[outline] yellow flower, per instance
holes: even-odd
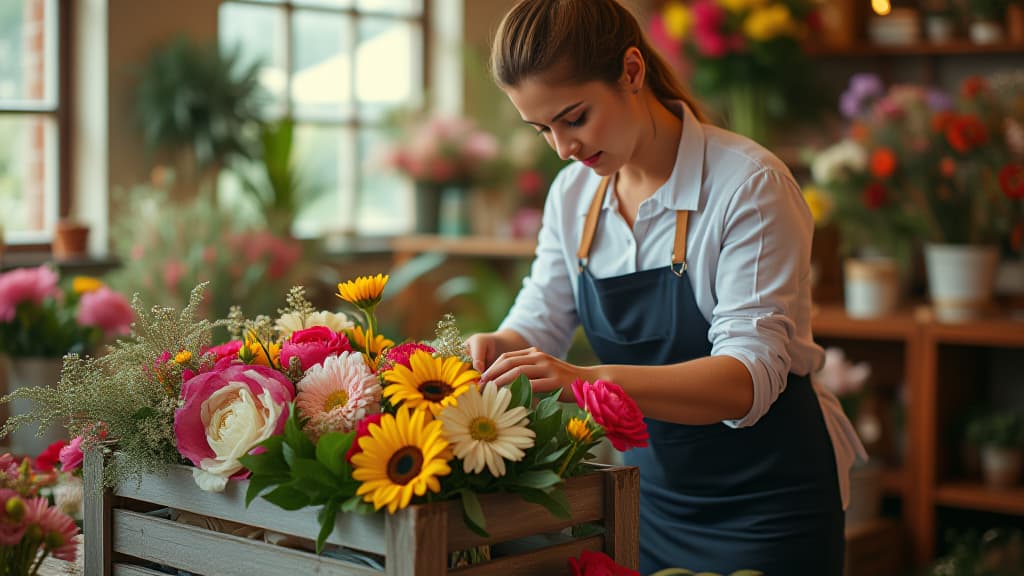
[[[176,354],[174,359],[177,364],[186,364],[191,360],[193,356],[191,352],[187,350],[182,350]]]
[[[377,274],[376,276],[363,276],[350,281],[339,283],[337,296],[361,309],[367,309],[376,306],[380,301],[385,287],[389,279],[388,275]]]
[[[281,343],[277,342],[263,343],[255,333],[250,332],[246,337],[245,341],[239,352],[239,357],[244,363],[266,366],[273,368],[280,368],[280,359]]]
[[[684,4],[680,2],[672,2],[666,6],[663,12],[663,20],[666,33],[672,38],[678,40],[682,40],[686,38],[692,26],[692,14],[689,8]]]
[[[390,348],[396,345],[394,341],[380,334],[373,334],[368,346],[367,339],[367,335],[363,328],[357,325],[345,332],[347,336],[354,347],[364,352],[375,356],[380,354],[385,349]]]
[[[445,406],[455,405],[458,397],[479,381],[480,374],[466,363],[454,357],[435,358],[428,352],[419,349],[410,356],[409,362],[411,369],[399,364],[384,373],[384,379],[388,384],[382,393],[394,403],[402,402],[403,406],[419,410],[427,409],[436,417]]]
[[[728,11],[734,13],[742,13],[754,8],[757,8],[763,6],[767,0],[717,0],[717,3]]]
[[[100,280],[96,278],[87,276],[77,276],[73,278],[72,287],[73,292],[77,295],[95,291],[104,286],[104,283]]]
[[[808,186],[802,189],[803,197],[809,208],[816,225],[822,225],[828,222],[831,216],[833,208],[832,198],[816,187],[812,186]]]
[[[428,489],[432,492],[441,491],[438,477],[447,475],[452,471],[446,459],[448,443],[442,436],[442,421],[430,420],[423,411],[415,411],[400,407],[396,415],[384,414],[379,424],[369,424],[369,434],[359,440],[362,451],[352,457],[353,478],[361,483],[356,494],[374,505],[376,511],[386,506],[390,513],[408,506],[413,495],[423,496]]]
[[[588,441],[591,437],[592,433],[586,421],[578,418],[571,418],[566,427],[569,436],[577,443],[583,443]]]
[[[780,36],[791,35],[795,34],[795,25],[788,7],[783,4],[774,4],[767,7],[755,9],[743,22],[743,29],[746,36],[754,41],[763,42]]]

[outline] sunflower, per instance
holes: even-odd
[[[385,286],[389,279],[388,275],[377,274],[376,276],[363,276],[337,285],[338,291],[337,296],[361,309],[372,309],[380,302]]]
[[[443,407],[456,404],[456,398],[478,382],[480,374],[466,363],[455,357],[435,358],[425,351],[417,350],[409,358],[410,368],[398,364],[384,373],[384,379],[388,384],[382,393],[393,403],[401,402],[405,406],[415,409],[429,409],[434,416],[438,415]]]
[[[390,514],[409,505],[412,495],[423,496],[428,489],[433,492],[441,491],[438,477],[447,475],[452,471],[445,458],[448,452],[448,443],[441,435],[442,422],[436,420],[430,421],[423,411],[415,411],[401,407],[395,415],[383,414],[380,423],[369,425],[369,434],[360,439],[361,452],[352,457],[353,478],[361,483],[356,494],[374,505],[376,511],[387,505]]]
[[[354,348],[363,352],[368,365],[375,373],[383,351],[394,346],[395,342],[380,334],[374,334],[372,330],[369,331],[369,339],[367,332],[360,326],[357,325],[346,331],[347,338]]]
[[[535,432],[527,427],[527,408],[520,406],[509,409],[512,393],[506,388],[488,382],[482,394],[477,386],[471,386],[459,399],[457,405],[446,407],[439,415],[446,437],[452,444],[454,456],[462,460],[464,472],[476,474],[486,467],[494,477],[504,476],[506,471],[505,460],[515,462],[521,460],[525,454],[524,450],[534,446]]]

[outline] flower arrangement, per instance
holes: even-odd
[[[75,561],[77,550],[76,537],[79,531],[73,519],[40,495],[40,483],[27,457],[19,462],[10,454],[0,454],[0,568],[0,573],[13,576],[27,576],[37,574],[44,559],[49,556],[70,562]]]
[[[416,182],[437,185],[455,184],[466,186],[478,181],[485,173],[489,164],[497,158],[499,151],[497,141],[492,134],[480,129],[470,119],[454,116],[432,115],[409,122],[403,122],[400,137],[387,156],[387,163]]]
[[[479,375],[465,358],[465,346],[451,316],[441,321],[434,342],[396,342],[380,333],[375,312],[389,277],[378,275],[339,283],[337,296],[358,310],[357,316],[314,309],[300,286],[292,289],[276,319],[265,316],[247,320],[237,308],[225,320],[196,320],[203,286],[195,289],[184,311],[158,307],[147,313],[136,300],[135,339],[119,342],[107,356],[96,359],[68,355],[57,394],[23,389],[8,397],[32,398],[40,407],[5,424],[5,431],[28,421],[65,422],[85,450],[100,448],[120,452],[105,469],[107,485],[185,461],[192,463],[194,480],[201,489],[220,492],[232,479],[249,478],[247,503],[260,496],[286,510],[321,506],[317,551],[321,550],[339,512],[397,511],[413,503],[460,498],[469,528],[486,535],[486,522],[476,495],[496,491],[514,492],[562,517],[569,517],[568,504],[559,489],[563,479],[584,472],[587,453],[605,435],[620,450],[646,445],[646,426],[634,402],[616,384],[601,381],[571,383],[577,404],[559,403],[560,390],[534,395],[525,377],[504,388],[479,384]],[[211,331],[222,326],[229,329],[231,341],[211,347]]]
[[[129,333],[134,316],[126,299],[95,278],[80,276],[62,286],[57,272],[46,265],[33,268],[16,269],[0,274],[0,352],[13,357],[41,357],[58,358],[69,352],[87,352],[101,341],[105,335],[120,336]]]
[[[1010,236],[1019,215],[1024,189],[1020,184],[1024,148],[1021,143],[1020,111],[1012,112],[1002,105],[985,80],[977,77],[966,79],[956,100],[943,92],[918,85],[896,85],[886,90],[875,75],[855,75],[841,98],[840,109],[851,122],[848,137],[815,156],[811,172],[816,183],[833,194],[845,245],[851,250],[869,245],[895,256],[907,255],[914,240],[958,244],[996,243]]]
[[[569,558],[570,576],[640,576],[639,572],[621,566],[604,553],[586,550],[581,553],[579,558]],[[649,576],[720,576],[719,574],[708,572],[694,572],[690,570],[681,568],[665,568],[654,573]],[[762,572],[754,570],[738,570],[727,576],[764,576]]]
[[[679,55],[691,68],[691,81],[696,91],[710,101],[720,103],[728,113],[729,126],[759,141],[764,141],[767,121],[795,110],[805,110],[808,97],[814,93],[806,83],[806,57],[801,44],[803,38],[816,21],[812,4],[803,0],[696,0],[689,2],[671,0],[651,20],[651,38],[668,55]]]

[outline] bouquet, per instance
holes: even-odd
[[[68,356],[57,394],[15,393],[35,399],[42,407],[7,424],[6,429],[31,419],[46,423],[64,420],[86,450],[100,448],[121,452],[105,470],[108,485],[183,461],[191,463],[196,484],[205,491],[221,491],[232,479],[249,478],[247,503],[260,496],[286,510],[320,507],[317,551],[321,550],[339,512],[397,511],[414,503],[460,498],[469,527],[486,535],[486,522],[476,495],[506,490],[568,518],[570,509],[559,487],[564,478],[584,472],[587,453],[605,435],[618,450],[646,444],[646,426],[634,402],[615,384],[603,381],[570,383],[577,403],[558,403],[560,391],[534,395],[525,377],[504,388],[478,384],[479,374],[471,368],[453,318],[442,319],[434,342],[397,342],[380,333],[375,312],[389,277],[376,275],[338,284],[338,296],[357,311],[357,316],[315,309],[298,286],[292,289],[277,317],[245,318],[237,308],[223,321],[195,320],[203,287],[194,290],[189,305],[181,313],[160,306],[147,313],[137,304],[136,340],[119,342],[111,353],[97,360]],[[227,326],[233,339],[216,347],[209,344],[212,329]]]
[[[88,352],[106,335],[119,336],[128,334],[134,315],[126,299],[95,278],[79,276],[64,286],[60,286],[58,273],[46,265],[35,268],[23,268],[0,273],[0,352],[13,357],[40,357],[59,358],[70,352]]]
[[[403,125],[401,137],[387,156],[388,163],[415,182],[439,186],[449,185],[468,186],[477,181],[485,174],[489,166],[498,156],[498,144],[493,135],[476,127],[475,123],[466,118],[435,115]]]

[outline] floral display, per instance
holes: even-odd
[[[574,557],[569,559],[569,567],[571,576],[640,576],[639,572],[624,567],[618,564],[611,558],[604,553],[584,550],[578,558]],[[667,568],[658,571],[648,576],[722,576],[719,574],[708,572],[695,572],[689,569],[677,568]],[[754,570],[738,570],[727,576],[765,576],[762,572]]]
[[[388,163],[414,181],[439,185],[451,184],[468,185],[478,180],[492,161],[498,157],[498,143],[492,134],[479,129],[470,119],[452,116],[434,115],[407,124],[401,139],[390,152],[387,159]]]
[[[717,103],[726,110],[730,127],[758,141],[764,141],[768,119],[780,117],[791,111],[806,110],[807,97],[815,92],[807,85],[806,60],[800,41],[817,23],[812,3],[802,0],[696,0],[687,2],[671,0],[651,19],[651,38],[664,53],[678,57],[690,68],[691,82],[696,91],[710,103]]]
[[[86,352],[101,342],[105,335],[118,336],[127,334],[135,315],[125,297],[109,288],[96,278],[76,277],[66,286],[61,286],[58,273],[45,265],[36,268],[19,268],[0,274],[0,352],[13,357],[49,357],[58,358],[69,352]]]
[[[571,515],[561,489],[563,479],[586,472],[589,451],[606,435],[620,451],[647,444],[646,424],[634,401],[618,386],[606,381],[566,383],[577,403],[559,403],[560,390],[534,395],[525,376],[506,387],[480,383],[452,317],[439,322],[435,341],[398,343],[380,333],[375,312],[389,278],[378,274],[340,283],[336,295],[357,313],[351,315],[315,309],[300,286],[292,289],[277,317],[245,318],[239,309],[223,320],[196,319],[203,287],[196,288],[185,310],[157,307],[148,312],[136,304],[137,320],[132,339],[119,341],[108,354],[96,359],[69,355],[57,394],[42,395],[29,388],[11,397],[31,397],[41,408],[8,421],[5,430],[29,421],[65,423],[75,438],[58,453],[67,470],[81,465],[82,450],[118,451],[105,468],[107,486],[187,460],[198,488],[218,493],[234,480],[248,478],[247,503],[260,496],[285,510],[320,507],[317,549],[321,550],[339,512],[395,512],[412,504],[447,499],[461,500],[469,528],[487,534],[478,494],[501,491],[515,493],[563,518]],[[211,333],[225,327],[232,340],[212,347]]]

